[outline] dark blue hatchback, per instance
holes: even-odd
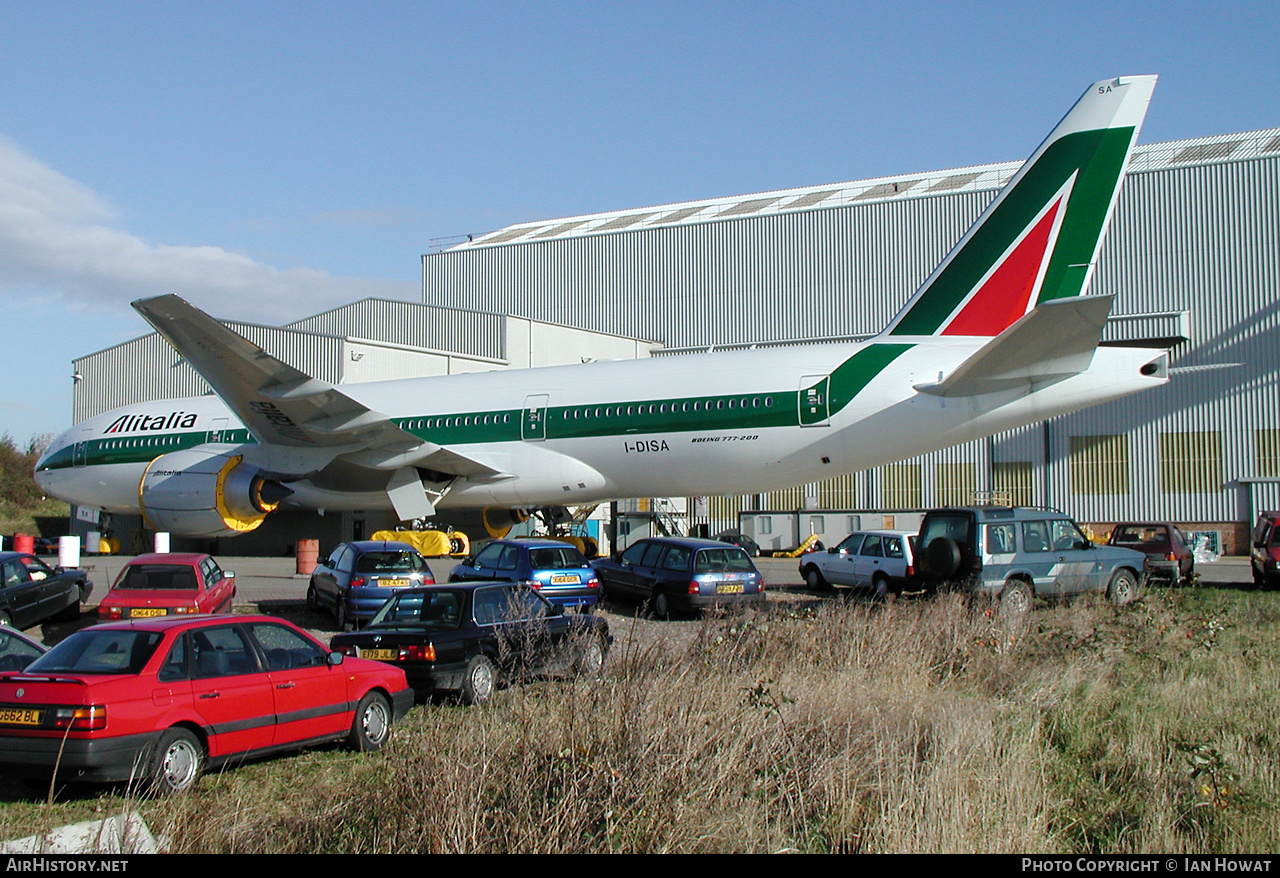
[[[449,582],[492,580],[502,580],[526,583],[553,604],[588,612],[598,602],[600,591],[598,579],[586,557],[575,546],[550,538],[517,538],[491,541],[473,557],[454,567],[449,576]]]
[[[368,620],[400,589],[434,584],[435,580],[424,558],[412,547],[405,543],[390,541],[358,541],[340,544],[312,573],[307,594],[307,604],[313,609],[328,609],[334,612],[340,631]]]

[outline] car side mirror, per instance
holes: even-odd
[[[225,579],[234,579],[236,575],[234,571],[228,570],[222,572]]]
[[[563,606],[558,604],[552,604],[551,606],[550,615],[557,616],[564,615],[565,610]]]
[[[337,651],[330,651],[327,656],[327,665],[331,667],[336,667],[342,665],[344,660],[344,654]]]
[[[838,547],[833,547],[827,550],[828,554],[834,555],[843,553],[843,550],[836,548]]]
[[[1075,543],[1074,548],[1078,550],[1090,549],[1094,547],[1093,543],[1086,540],[1077,540]]]

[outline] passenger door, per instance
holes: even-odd
[[[819,554],[818,564],[827,582],[834,585],[851,586],[856,583],[856,568],[858,557],[864,538],[864,534],[854,533],[847,537],[832,550],[824,554]]]
[[[314,643],[282,625],[267,623],[255,623],[244,626],[260,650],[267,667],[272,689],[274,709],[276,715],[273,741],[276,745],[339,736],[349,728],[352,707],[348,676],[341,667],[330,667],[327,652]]]
[[[194,708],[202,717],[204,726],[209,730],[209,756],[213,757],[270,747],[275,739],[276,710],[270,675],[260,664],[256,645],[249,641],[238,626],[228,624],[215,627],[201,627],[188,632],[190,643],[191,690]]]

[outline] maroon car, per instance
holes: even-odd
[[[1175,525],[1166,522],[1152,523],[1131,523],[1118,523],[1110,534],[1109,545],[1118,546],[1142,552],[1147,555],[1146,572],[1149,581],[1164,581],[1171,585],[1189,584],[1194,571],[1194,555],[1183,534]]]
[[[1268,588],[1280,587],[1280,511],[1261,512],[1252,533],[1250,551],[1252,574],[1255,585]]]

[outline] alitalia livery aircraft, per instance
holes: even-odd
[[[133,305],[209,383],[217,395],[134,405],[85,420],[59,437],[37,464],[36,479],[46,492],[78,505],[143,515],[152,528],[183,535],[218,536],[249,532],[280,504],[313,509],[392,510],[406,521],[449,508],[553,508],[619,498],[744,493],[776,489],[882,465],[1124,396],[1168,381],[1167,352],[1098,346],[1112,299],[1084,295],[1156,77],[1134,76],[1094,83],[884,330],[869,340],[331,386],[287,365],[174,295],[142,300]]]

